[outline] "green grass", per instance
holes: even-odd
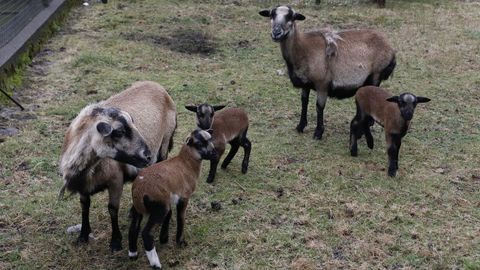
[[[0,143],[0,268],[120,269],[147,268],[147,261],[140,244],[141,258],[133,263],[127,257],[128,209],[131,203],[130,186],[126,184],[120,212],[124,251],[112,254],[109,250],[110,227],[106,194],[94,195],[91,208],[91,224],[96,239],[81,247],[74,244],[76,235],[66,235],[66,227],[80,223],[80,207],[77,196],[58,202],[56,196],[63,183],[58,173],[58,160],[65,130],[78,111],[86,104],[107,98],[138,80],[154,80],[165,86],[177,104],[178,126],[172,155],[176,154],[185,137],[194,127],[194,115],[183,108],[184,104],[206,102],[244,107],[252,120],[249,135],[253,146],[249,172],[243,176],[240,171],[242,150],[226,171],[219,170],[214,185],[205,183],[208,164],[204,164],[202,176],[187,211],[186,248],[176,248],[172,242],[164,246],[156,245],[165,268],[194,269],[215,268],[219,269],[420,268],[450,269],[454,268],[479,269],[480,239],[478,227],[480,220],[480,124],[479,120],[480,78],[478,31],[480,6],[472,1],[387,1],[387,9],[378,9],[367,1],[324,1],[318,6],[312,1],[301,2],[294,7],[308,18],[298,26],[304,30],[329,25],[336,29],[355,27],[377,28],[387,34],[397,53],[398,64],[393,78],[382,85],[396,93],[409,91],[433,99],[430,103],[418,106],[409,134],[403,139],[398,176],[393,179],[386,176],[387,157],[382,127],[374,126],[375,149],[369,151],[364,140],[360,141],[358,158],[350,157],[348,149],[349,123],[355,112],[353,100],[327,100],[324,137],[320,142],[312,139],[315,120],[314,93],[309,104],[309,123],[303,135],[295,132],[300,110],[300,92],[293,88],[287,77],[277,75],[277,70],[285,68],[278,45],[269,38],[270,23],[258,15],[258,10],[275,5],[277,1],[183,1],[176,3],[165,1],[145,0],[141,1],[112,1],[108,4],[74,8],[65,26],[45,46],[55,53],[35,58],[43,61],[46,77],[35,74],[36,63],[26,71],[26,81],[22,91],[40,106],[36,111],[37,120],[21,124],[22,134]],[[220,201],[223,209],[214,212],[209,205],[213,201]],[[175,225],[173,221],[170,238],[174,239]]]

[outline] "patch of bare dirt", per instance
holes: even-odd
[[[140,33],[126,33],[121,35],[127,40],[136,41],[147,42],[167,48],[173,51],[189,54],[210,55],[216,53],[218,45],[215,37],[212,35],[203,31],[194,29],[181,29],[173,32],[168,35],[155,35]]]

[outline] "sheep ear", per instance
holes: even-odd
[[[431,99],[424,97],[417,97],[417,103],[425,103],[430,101]]]
[[[224,108],[225,107],[227,106],[225,105],[217,105],[213,106],[214,111],[218,111]]]
[[[186,105],[185,108],[190,111],[195,112],[197,112],[197,106],[193,105]]]
[[[210,129],[206,130],[211,136],[213,133],[213,129]]]
[[[303,15],[299,13],[295,13],[294,16],[294,20],[302,21],[306,19],[307,18]]]
[[[186,143],[189,147],[190,146],[193,144],[193,138],[189,137],[188,137],[186,141]]]
[[[398,103],[399,99],[399,96],[393,96],[391,97],[386,99],[386,101],[397,103]]]
[[[112,128],[110,124],[103,122],[99,122],[96,127],[98,132],[103,136],[105,137],[110,135],[111,134],[113,129]]]
[[[266,17],[270,17],[271,11],[267,9],[263,9],[265,10],[261,10],[259,13],[261,16]]]

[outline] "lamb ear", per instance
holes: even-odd
[[[213,133],[213,129],[210,129],[206,130],[211,136]]]
[[[189,137],[186,139],[186,143],[189,147],[190,146],[193,144],[193,138]]]
[[[261,16],[266,17],[270,17],[271,11],[267,9],[263,9],[265,10],[261,10],[259,13]]]
[[[299,13],[295,13],[294,16],[294,20],[302,21],[306,19],[307,18],[303,15]]]
[[[98,132],[103,136],[105,137],[110,135],[111,134],[113,129],[112,129],[111,125],[105,122],[99,122],[96,127]]]
[[[225,107],[227,106],[225,105],[214,105],[213,107],[214,111],[218,111],[224,108]]]
[[[386,99],[386,101],[398,103],[399,100],[399,96],[393,96],[391,97]]]
[[[195,112],[197,112],[197,106],[193,105],[186,105],[185,108],[190,111]]]
[[[430,101],[431,99],[424,97],[420,97],[422,96],[418,97],[417,98],[417,103],[425,103]]]

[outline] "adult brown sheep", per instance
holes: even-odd
[[[118,225],[118,211],[124,183],[133,180],[137,174],[137,168],[145,167],[156,161],[164,160],[172,146],[173,135],[176,127],[176,109],[175,104],[164,88],[155,82],[144,81],[134,83],[130,88],[101,102],[86,106],[73,121],[66,132],[60,162],[60,169],[65,183],[60,192],[60,199],[66,189],[73,193],[79,193],[82,210],[82,222],[80,234],[78,238],[78,242],[88,242],[90,231],[89,216],[90,196],[107,188],[109,194],[108,208],[111,219],[112,231],[110,246],[111,250],[120,250],[122,237]]]

